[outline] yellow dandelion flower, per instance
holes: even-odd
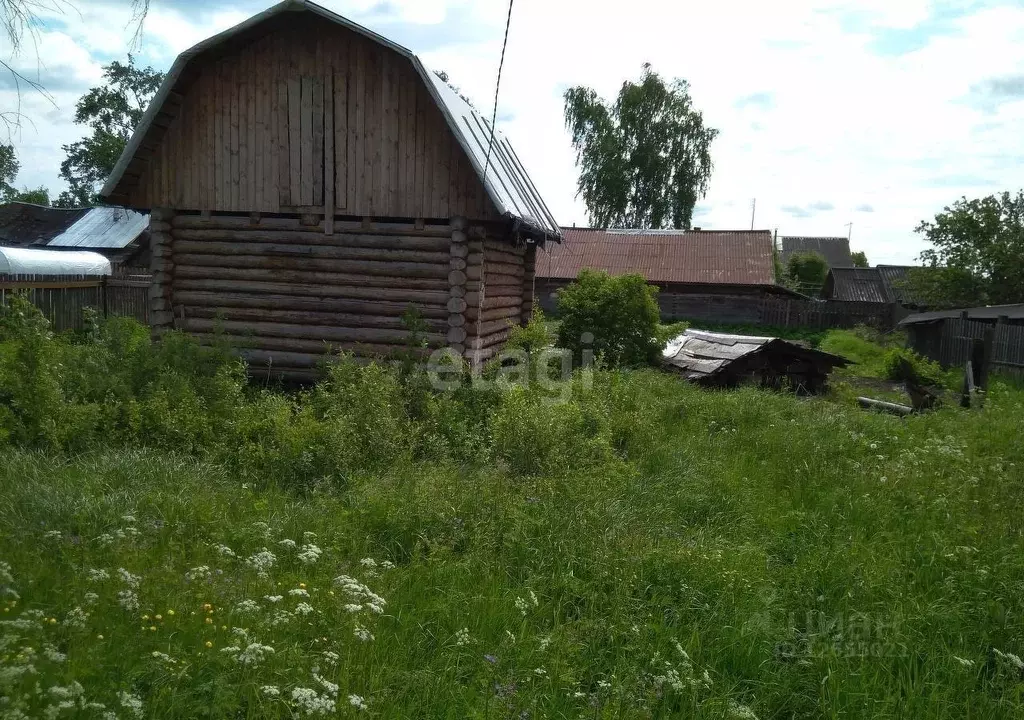
[[[155,616],[155,620],[160,621],[162,621],[162,615],[158,614],[156,615]]]
[[[150,626],[149,629],[150,631],[154,632],[157,630],[156,626]]]
[[[145,621],[149,620],[149,616],[148,614],[144,614],[141,618]]]
[[[102,640],[104,639],[104,635],[100,634],[99,634],[96,636],[97,640]]]
[[[306,589],[306,584],[300,582],[299,584],[299,588],[302,589]]]
[[[57,619],[52,617],[49,619],[49,623],[52,625],[58,624],[57,623]]]
[[[10,611],[10,608],[8,607],[4,607],[4,609],[3,609],[5,613]]]
[[[172,609],[168,609],[167,611],[167,615],[169,616],[173,616],[175,615],[175,611]]]
[[[226,625],[222,625],[221,628],[222,631],[226,631],[228,629]]]
[[[208,624],[212,624],[213,622],[212,618],[208,617],[204,621]]]
[[[204,610],[210,610],[212,607],[213,606],[209,603],[204,603],[202,607],[203,607]]]
[[[211,641],[206,641],[205,645],[207,649],[208,648],[212,648],[213,646],[213,642]]]

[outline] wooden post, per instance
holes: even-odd
[[[172,210],[163,208],[155,208],[150,213],[151,268],[152,278],[150,289],[150,323],[154,337],[173,327],[172,290],[174,266],[172,250],[171,220],[174,214]]]
[[[466,298],[467,270],[467,238],[465,218],[457,217],[451,220],[452,230],[450,246],[449,297],[447,308],[449,312],[448,321],[447,343],[452,350],[460,355],[465,355],[467,335],[465,327],[467,302]]]

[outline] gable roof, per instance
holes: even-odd
[[[831,268],[822,289],[822,296],[831,300],[885,303],[897,303],[907,306],[921,305],[919,299],[914,297],[902,284],[906,281],[908,272],[913,266],[880,265],[872,268]]]
[[[287,12],[308,12],[363,36],[409,59],[466,155],[499,213],[513,221],[527,234],[539,240],[561,238],[558,226],[512,147],[500,132],[494,132],[490,161],[485,174],[487,149],[492,137],[489,122],[424,66],[420,59],[408,49],[308,0],[285,0],[235,26],[203,41],[178,55],[100,193],[104,199],[113,196],[131,166],[145,155],[144,146],[155,145],[167,124],[173,119],[182,96],[175,87],[191,61],[203,53]]]
[[[788,236],[781,239],[781,261],[785,264],[794,253],[816,252],[823,256],[830,267],[853,267],[853,264],[848,237],[818,237]]]
[[[719,284],[769,286],[774,285],[773,241],[770,231],[607,230],[583,228],[562,228],[564,241],[559,245],[550,247],[537,256],[535,274],[537,278],[574,280],[583,268],[605,271],[613,275],[639,272],[651,283]]]
[[[11,202],[0,206],[0,246],[15,247],[25,247],[44,245],[68,228],[89,211],[87,208],[61,209],[20,202]]]

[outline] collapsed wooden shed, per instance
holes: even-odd
[[[818,393],[826,388],[828,376],[834,368],[849,365],[846,359],[793,342],[777,338],[724,334],[687,329],[684,333],[669,341],[663,351],[662,363],[665,367],[683,375],[686,379],[706,387],[733,387],[747,382],[778,389],[789,388],[801,393]]]
[[[389,354],[406,347],[411,333],[401,317],[413,306],[424,320],[428,347],[449,346],[471,359],[487,359],[507,338],[512,324],[525,322],[532,309],[535,247],[560,238],[559,229],[510,144],[484,118],[408,50],[313,3],[288,0],[180,54],[102,191],[105,201],[151,211],[153,289],[151,315],[156,332],[175,326],[210,342],[216,328],[241,349],[253,371],[308,377],[327,350],[347,349],[366,354]]]

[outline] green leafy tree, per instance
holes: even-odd
[[[642,275],[630,274],[613,277],[602,271],[582,270],[576,281],[558,291],[557,307],[561,321],[558,332],[559,346],[573,351],[578,363],[589,349],[607,366],[636,366],[655,362],[662,347],[658,338],[659,307],[657,303],[657,288],[650,286]]]
[[[828,275],[829,266],[826,260],[820,253],[811,251],[791,254],[787,262],[787,274],[790,286],[799,291],[808,294],[815,294],[820,291]]]
[[[694,108],[686,81],[677,79],[668,84],[645,63],[639,83],[624,82],[614,103],[605,102],[593,89],[580,86],[568,89],[564,95],[564,118],[571,135],[580,170],[578,193],[587,205],[591,224],[601,227],[617,226],[636,228],[690,228],[695,203],[706,195],[713,167],[709,147],[719,131],[705,126],[702,114]]]
[[[988,304],[1024,303],[1024,190],[1015,195],[1008,192],[972,200],[963,198],[936,215],[934,221],[923,221],[916,229],[933,247],[921,252],[921,260],[934,271],[927,273],[912,273],[907,282],[911,292],[927,304],[939,307],[955,307]]]
[[[859,268],[869,268],[869,263],[865,253],[862,251],[852,252],[851,257],[854,267]]]
[[[19,191],[14,183],[20,170],[20,162],[17,158],[13,144],[0,144],[0,202],[4,203],[15,202],[22,202],[43,205],[50,205],[49,192],[46,188],[41,187],[34,189],[23,188]]]
[[[90,128],[90,134],[78,142],[63,146],[66,156],[61,165],[60,175],[68,184],[68,189],[63,191],[55,204],[65,207],[95,205],[98,188],[110,174],[134,130],[163,79],[163,75],[150,67],[142,68],[136,67],[133,56],[129,55],[127,64],[115,61],[103,68],[106,84],[92,89],[79,100],[76,106],[75,122]]]

